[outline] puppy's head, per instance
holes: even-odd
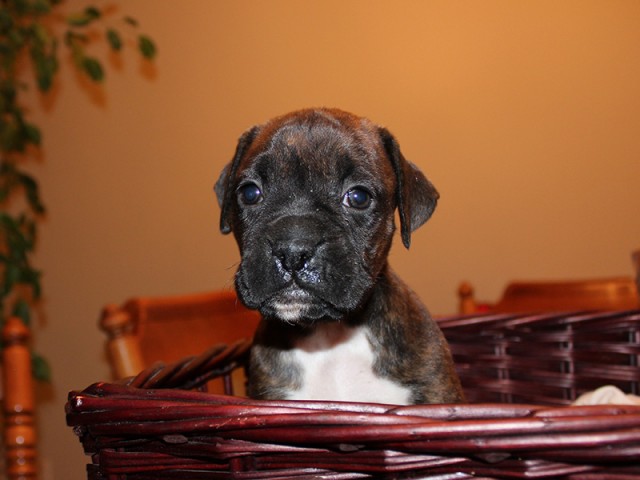
[[[436,206],[438,193],[420,171],[403,157],[395,139],[386,129],[378,127],[367,120],[339,110],[319,109],[293,112],[252,128],[240,137],[233,160],[225,167],[214,188],[222,211],[220,227],[223,233],[234,232],[241,254],[241,262],[236,275],[236,288],[241,299],[249,308],[257,309],[266,317],[303,325],[326,319],[343,319],[362,305],[384,268],[394,230],[394,211],[398,209],[403,243],[409,248],[411,232],[427,221]]]

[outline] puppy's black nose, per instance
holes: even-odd
[[[294,273],[299,272],[305,268],[314,255],[316,250],[315,242],[302,239],[291,240],[279,242],[273,245],[273,257],[277,260],[284,270],[290,273]]]

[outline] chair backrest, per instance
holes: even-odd
[[[636,273],[635,282],[636,280],[636,287],[639,294],[640,294],[640,249],[637,250],[633,252],[632,253],[632,261],[634,269]]]
[[[459,312],[465,314],[477,313],[481,311],[502,312],[590,310],[622,310],[640,307],[640,298],[634,280],[630,277],[616,277],[614,278],[562,281],[516,281],[508,284],[499,300],[492,304],[477,302],[474,297],[473,287],[465,282],[459,287]]]
[[[31,365],[31,355],[28,343],[30,336],[30,332],[27,326],[17,318],[9,317],[2,330],[2,336],[3,346],[0,367],[2,371],[0,395],[2,399],[3,420],[0,424],[3,430],[4,450],[6,477],[10,480],[35,480],[37,476],[36,431],[34,416],[35,412],[35,399]]]
[[[119,379],[134,375],[157,362],[170,363],[192,355],[197,355],[219,343],[231,344],[242,338],[252,338],[260,317],[258,313],[247,309],[239,301],[234,292],[226,290],[216,292],[178,296],[133,298],[120,306],[106,306],[99,325],[107,334],[107,350],[114,377]],[[241,396],[244,392],[244,379],[242,371],[234,373],[233,392]],[[210,392],[219,393],[225,392],[222,379],[209,385]]]

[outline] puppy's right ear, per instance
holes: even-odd
[[[234,156],[231,162],[224,167],[216,183],[214,188],[219,205],[221,209],[220,225],[220,229],[223,234],[227,234],[232,231],[230,218],[232,202],[234,202],[233,186],[239,164],[244,155],[256,136],[259,128],[256,126],[242,134],[238,142]]]

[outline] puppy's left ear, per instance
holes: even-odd
[[[254,127],[246,132],[239,139],[234,156],[231,162],[224,167],[214,187],[218,203],[221,209],[220,225],[220,229],[223,234],[227,234],[232,231],[230,218],[232,202],[234,202],[233,188],[233,184],[240,161],[253,141],[258,131],[258,127]]]
[[[407,249],[410,245],[411,233],[426,222],[431,216],[436,207],[439,195],[436,189],[417,167],[405,159],[394,136],[384,128],[380,128],[379,133],[387,155],[391,161],[397,180],[396,200],[399,213],[402,241]]]

